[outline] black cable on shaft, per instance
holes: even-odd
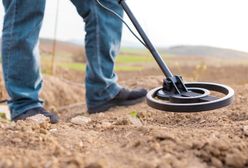
[[[138,35],[136,35],[132,29],[130,27],[123,19],[121,16],[111,9],[102,4],[99,0],[96,0],[96,1],[99,5],[101,7],[114,15],[124,23],[124,24],[133,35],[142,45],[144,45],[145,48],[148,48],[144,41],[139,38]]]

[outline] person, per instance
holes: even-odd
[[[2,35],[2,60],[4,80],[7,91],[10,97],[8,103],[13,121],[23,120],[34,115],[41,114],[49,118],[51,123],[56,123],[60,120],[56,114],[46,111],[43,106],[43,101],[38,97],[41,90],[43,81],[41,73],[40,64],[39,51],[38,47],[39,35],[43,20],[46,0],[3,0],[4,11],[5,11]],[[117,76],[114,70],[114,60],[117,55],[119,50],[122,32],[122,22],[110,13],[99,6],[95,0],[70,0],[75,6],[78,13],[83,19],[85,23],[85,32],[86,30],[85,45],[87,58],[86,75],[86,98],[87,110],[89,114],[107,111],[110,107],[132,105],[142,101],[147,92],[144,88],[129,90],[124,88],[117,83]],[[122,17],[123,13],[122,7],[118,4],[118,0],[101,0],[103,4],[112,9]]]

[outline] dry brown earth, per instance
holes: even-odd
[[[114,108],[103,114],[87,115],[85,107],[82,103],[84,102],[84,86],[77,81],[72,79],[68,80],[71,75],[63,75],[64,79],[46,76],[44,90],[42,94],[43,99],[47,102],[47,107],[53,110],[59,114],[62,120],[58,125],[51,125],[46,122],[40,124],[30,121],[11,123],[4,120],[0,122],[0,167],[47,167],[67,167],[72,168],[76,167],[95,168],[109,167],[116,168],[124,168],[128,167],[137,168],[238,168],[248,167],[248,112],[247,108],[248,102],[248,66],[237,64],[231,65],[224,64],[220,66],[207,66],[206,70],[200,66],[198,68],[194,65],[180,65],[173,68],[173,72],[182,74],[186,80],[191,81],[195,79],[203,81],[221,82],[232,86],[236,92],[236,98],[234,103],[229,107],[203,113],[186,114],[168,113],[152,109],[144,103],[129,107],[120,107]],[[120,84],[131,87],[143,86],[149,89],[158,86],[161,82],[162,77],[158,69],[148,68],[141,72],[136,72],[120,73]],[[71,123],[71,119],[79,114],[91,120],[84,121],[81,125]],[[137,113],[137,117],[132,117],[131,112]],[[75,106],[67,106],[73,104]]]

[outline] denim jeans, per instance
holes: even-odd
[[[45,4],[46,0],[3,0],[5,12],[2,37],[2,60],[4,79],[6,88],[11,99],[9,103],[12,118],[17,116],[30,109],[43,106],[43,102],[39,97],[43,82],[40,68],[39,43],[39,35],[44,14]],[[100,106],[110,100],[117,95],[121,88],[117,83],[117,76],[114,72],[114,62],[115,58],[118,53],[120,46],[122,27],[122,22],[112,15],[112,14],[98,6],[95,0],[71,0],[75,6],[78,13],[83,19],[85,23],[85,29],[86,33],[85,42],[87,60],[86,73],[86,99],[87,107],[93,107]],[[123,15],[123,11],[118,2],[118,0],[101,0],[102,3],[108,7],[116,11],[118,14]]]

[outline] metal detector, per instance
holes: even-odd
[[[165,111],[172,112],[198,112],[212,110],[230,105],[234,98],[234,90],[231,88],[225,85],[215,83],[201,82],[189,82],[185,83],[181,76],[177,76],[172,74],[172,73],[160,55],[147,36],[135,17],[126,3],[125,0],[119,0],[120,5],[121,5],[131,21],[138,32],[143,41],[141,41],[144,46],[148,49],[156,61],[166,78],[163,81],[163,86],[150,90],[147,95],[147,104],[153,108]],[[100,2],[100,5],[109,11],[113,13],[112,10],[104,6]],[[96,1],[99,3],[99,0]]]

